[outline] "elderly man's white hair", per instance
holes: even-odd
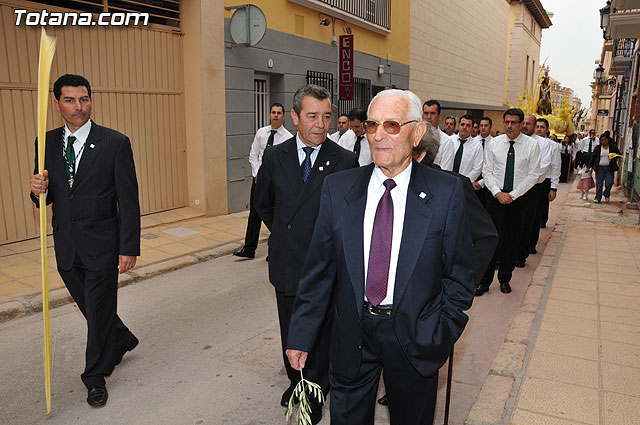
[[[406,100],[408,105],[407,116],[407,120],[413,120],[420,121],[422,118],[422,104],[420,98],[415,94],[408,90],[388,89],[380,92],[372,99],[367,110],[367,115],[369,116],[371,106],[377,99],[394,97],[398,97]]]

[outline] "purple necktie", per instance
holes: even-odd
[[[393,201],[391,195],[391,190],[396,187],[395,181],[391,179],[387,179],[383,183],[386,189],[378,204],[375,216],[372,233],[368,265],[366,287],[366,296],[370,303],[377,306],[386,298],[389,275],[393,231],[393,218],[394,214]]]

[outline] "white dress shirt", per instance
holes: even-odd
[[[514,145],[515,157],[513,190],[509,193],[516,199],[526,193],[537,182],[540,171],[540,151],[538,143],[530,137],[521,133],[514,141]],[[492,139],[491,143],[485,145],[483,170],[482,172],[485,184],[494,196],[501,191],[503,186],[506,168],[506,160],[510,145],[507,134],[503,134]]]
[[[390,191],[393,204],[393,230],[387,295],[379,305],[393,305],[393,299],[398,258],[402,236],[408,187],[411,174],[412,162],[406,169],[392,179],[397,183],[395,188]],[[376,211],[379,203],[385,191],[384,181],[388,179],[376,165],[371,176],[367,192],[367,199],[363,223],[363,229],[365,284],[364,292],[366,301],[366,284],[373,227]]]
[[[371,164],[372,160],[370,148],[366,135],[363,134],[361,142],[360,152],[358,158],[360,166],[365,166]],[[357,137],[352,129],[348,129],[340,138],[338,142],[339,145],[347,150],[353,152],[355,144]]]
[[[338,143],[339,139],[340,139],[341,135],[339,131],[337,131],[328,136],[330,139],[336,143]]]
[[[86,140],[90,132],[91,126],[91,120],[89,120],[74,133],[70,131],[66,124],[64,125],[63,152],[63,156],[65,153],[69,136],[77,137],[73,144],[73,146],[75,153],[75,163],[74,172],[77,172],[78,168],[84,149]]]
[[[480,134],[477,135],[475,139],[484,147],[484,145],[492,139],[492,136],[490,135],[486,136],[488,137],[483,138]],[[484,138],[484,143],[483,144],[483,140]]]
[[[438,129],[440,137],[440,146],[437,154],[434,160],[434,164],[438,165],[442,169],[451,171],[452,170],[455,153],[453,143],[452,137],[457,137],[457,135],[449,136],[444,132],[442,130]]]
[[[487,137],[483,138],[480,134],[476,137],[476,138],[483,147],[483,165],[484,163],[484,147],[486,147],[488,143],[492,140],[493,137],[489,134]],[[477,181],[480,186],[484,188],[485,186],[484,179],[481,179]],[[484,142],[483,141],[484,138]]]
[[[469,178],[473,183],[481,175],[483,162],[483,148],[481,143],[475,138],[469,137],[464,143],[462,156],[460,164],[459,173]],[[452,137],[454,149],[454,159],[460,145],[460,137]]]
[[[543,182],[548,177],[551,181],[551,189],[557,189],[558,187],[561,170],[561,166],[560,147],[558,143],[550,139],[536,135],[531,136],[538,141],[540,150],[540,176],[537,183]]]
[[[589,144],[590,140],[592,141],[592,146],[591,151],[592,153],[595,148],[595,147],[599,145],[599,138],[597,137],[593,139],[591,139],[587,137],[583,139],[582,140],[582,145],[580,150],[585,153],[589,153]]]
[[[270,124],[257,130],[251,148],[249,155],[249,160],[252,171],[252,176],[256,177],[262,162],[262,157],[272,128]],[[282,125],[275,131],[273,145],[280,144],[294,136]]]
[[[301,165],[306,157],[306,154],[303,148],[308,147],[302,141],[297,132],[296,137],[297,150],[299,161],[299,165]],[[311,164],[311,168],[313,168],[316,159],[318,155],[319,151],[322,146],[322,144],[319,145],[311,148],[315,149],[310,156]]]

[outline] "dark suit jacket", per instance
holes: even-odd
[[[49,184],[46,200],[53,208],[52,226],[58,267],[67,270],[71,269],[77,252],[84,266],[90,270],[97,271],[118,266],[118,255],[138,256],[140,252],[140,213],[137,182],[130,141],[125,135],[92,122],[91,129],[79,162],[73,187],[69,187],[64,167],[63,152],[64,126],[50,131],[46,135],[45,166],[49,173]],[[39,206],[39,200],[31,193],[32,200]],[[33,174],[37,174],[37,143],[36,139],[36,166]]]
[[[296,136],[265,150],[257,179],[255,194],[255,209],[271,232],[269,239],[269,279],[276,289],[288,296],[295,296],[302,267],[311,239],[319,207],[322,183],[327,175],[358,166],[358,161],[355,154],[346,150],[327,138],[322,145],[307,182],[303,182],[297,151]]]
[[[464,311],[472,305],[474,284],[471,256],[471,239],[465,212],[462,184],[459,179],[414,162],[407,196],[403,231],[396,273],[392,319],[394,332],[406,356],[421,375],[432,376],[446,360],[453,344],[460,336],[468,319]],[[350,170],[328,177],[323,188],[320,210],[299,286],[292,317],[287,348],[308,351],[312,346],[328,304],[331,292],[335,290],[334,316],[331,345],[331,372],[351,379],[358,373],[361,363],[363,337],[362,322],[365,283],[364,274],[363,222],[369,181],[374,164],[355,170]]]
[[[471,253],[474,267],[474,281],[476,286],[480,283],[498,244],[498,235],[497,230],[490,216],[478,198],[470,181],[466,176],[452,171],[442,170],[439,166],[432,164],[430,166],[448,174],[455,176],[461,180],[464,192],[465,207],[471,235],[473,248]]]

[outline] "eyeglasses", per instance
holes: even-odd
[[[394,135],[399,133],[401,131],[401,127],[405,125],[413,122],[417,122],[417,120],[411,120],[403,123],[393,120],[387,120],[382,122],[378,122],[373,120],[365,120],[363,123],[366,133],[373,134],[377,131],[377,126],[382,125],[384,130],[390,135]]]

